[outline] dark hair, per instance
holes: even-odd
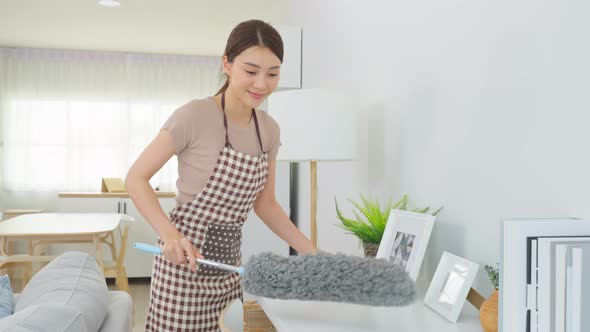
[[[282,38],[275,28],[269,24],[260,20],[248,20],[237,25],[232,31],[229,36],[224,53],[230,63],[234,61],[235,57],[245,50],[253,46],[260,46],[269,48],[279,59],[282,64],[284,51]],[[216,94],[218,95],[225,91],[229,85],[229,78],[226,76],[226,81]]]

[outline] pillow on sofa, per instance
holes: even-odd
[[[14,310],[15,314],[31,306],[49,303],[66,305],[79,312],[88,331],[98,331],[106,316],[108,299],[108,289],[104,278],[97,263],[90,255],[80,252],[66,252],[53,260],[33,277],[23,290],[18,299]]]
[[[0,319],[8,316],[12,315],[14,306],[13,293],[8,275],[0,276]]]
[[[80,312],[67,305],[54,303],[47,303],[39,305],[31,306],[8,317],[0,320],[0,331],[20,332],[43,331],[76,332],[86,332],[87,330],[83,319]]]

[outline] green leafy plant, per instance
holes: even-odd
[[[490,281],[496,290],[500,289],[499,288],[499,268],[498,264],[496,264],[496,268],[492,266],[488,265],[485,265],[485,270],[488,274]]]
[[[400,200],[393,204],[391,198],[382,210],[378,199],[372,200],[360,194],[361,202],[356,202],[350,199],[348,199],[356,208],[359,211],[353,210],[355,217],[354,219],[345,217],[342,213],[338,206],[338,203],[335,197],[335,205],[338,218],[341,222],[338,226],[348,231],[352,234],[356,236],[361,240],[365,242],[377,244],[381,242],[390,213],[392,209],[407,210],[408,202],[408,195],[404,195]],[[425,213],[429,211],[430,207],[412,209],[411,212]],[[436,215],[442,208],[441,207],[431,215]]]

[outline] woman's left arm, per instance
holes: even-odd
[[[269,161],[267,181],[264,188],[254,203],[254,211],[272,231],[297,251],[302,254],[313,253],[317,253],[317,249],[309,239],[295,226],[277,201],[275,195],[275,181],[276,161]]]

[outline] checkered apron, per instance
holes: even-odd
[[[223,112],[226,135],[225,146],[220,152],[216,167],[204,188],[192,201],[178,206],[170,212],[170,219],[183,236],[192,241],[197,249],[205,258],[233,265],[241,265],[241,229],[258,195],[262,190],[267,180],[268,166],[267,154],[263,149],[256,114],[253,109],[252,114],[262,155],[258,157],[248,155],[234,150],[228,140],[226,116]],[[146,327],[146,331],[219,331],[218,321],[221,311],[232,301],[237,298],[242,299],[242,291],[238,274],[202,264],[198,265],[196,273],[192,271],[189,265],[177,265],[167,261],[162,255],[156,255],[154,263],[151,282],[151,294]],[[225,106],[224,96],[222,94],[222,110]],[[161,247],[163,243],[160,238],[157,244]]]

